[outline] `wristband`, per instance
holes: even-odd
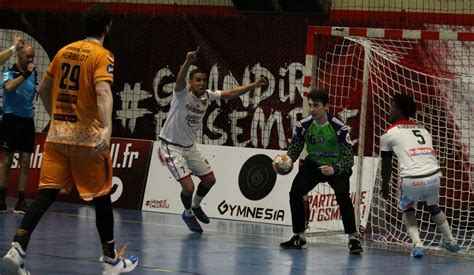
[[[13,54],[16,52],[16,46],[12,46],[8,49],[11,50]]]

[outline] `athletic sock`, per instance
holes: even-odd
[[[436,215],[432,215],[432,220],[434,221],[438,228],[442,233],[444,237],[444,240],[448,243],[450,243],[454,238],[451,231],[450,227],[446,219],[444,212],[441,212]]]
[[[104,243],[101,244],[102,248],[102,251],[103,255],[108,257],[112,259],[115,259],[116,255],[115,254],[114,244],[114,240]]]
[[[414,211],[409,211],[404,213],[403,212],[403,217],[402,219],[404,223],[408,233],[412,240],[413,244],[422,244],[421,240],[419,236],[417,220]]]
[[[200,182],[197,189],[196,193],[193,198],[192,205],[193,208],[198,208],[203,198],[207,195],[211,188],[206,187],[202,182]]]
[[[304,241],[306,241],[306,237],[304,232],[300,233],[296,233],[294,234],[298,236]]]
[[[351,233],[349,234],[348,235],[349,241],[353,239],[355,240],[359,240],[358,239],[356,235],[356,233]]]

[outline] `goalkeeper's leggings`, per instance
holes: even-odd
[[[356,227],[354,209],[350,196],[349,189],[350,187],[349,180],[351,173],[347,173],[338,175],[326,176],[321,173],[319,166],[307,159],[303,160],[303,161],[299,171],[293,181],[290,193],[290,205],[292,217],[293,233],[301,233],[305,231],[305,215],[303,197],[305,195],[309,192],[318,184],[322,182],[328,182],[331,187],[333,188],[343,221],[345,234],[351,234],[356,232]],[[324,204],[326,207],[328,198],[325,198],[326,200]]]

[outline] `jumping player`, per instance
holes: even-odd
[[[206,90],[207,84],[207,74],[199,69],[194,69],[190,73],[187,87],[185,78],[191,64],[196,61],[199,51],[199,47],[194,51],[188,52],[184,63],[179,70],[169,112],[165,123],[159,136],[161,142],[158,153],[162,163],[167,166],[172,175],[180,184],[182,188],[180,196],[185,210],[182,214],[182,218],[190,230],[194,232],[203,232],[202,228],[195,218],[204,223],[209,223],[209,219],[200,206],[201,201],[208,193],[217,180],[209,163],[202,155],[195,144],[197,133],[202,125],[202,121],[207,109],[214,100],[231,98],[240,96],[260,86],[268,84],[266,79],[262,77],[252,83],[227,90],[219,91]],[[193,198],[195,187],[191,175],[199,177],[201,181]]]

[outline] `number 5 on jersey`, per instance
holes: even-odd
[[[420,132],[420,130],[412,130],[413,134],[417,137],[418,137],[417,143],[418,142],[420,144],[425,144],[426,142],[423,136]]]

